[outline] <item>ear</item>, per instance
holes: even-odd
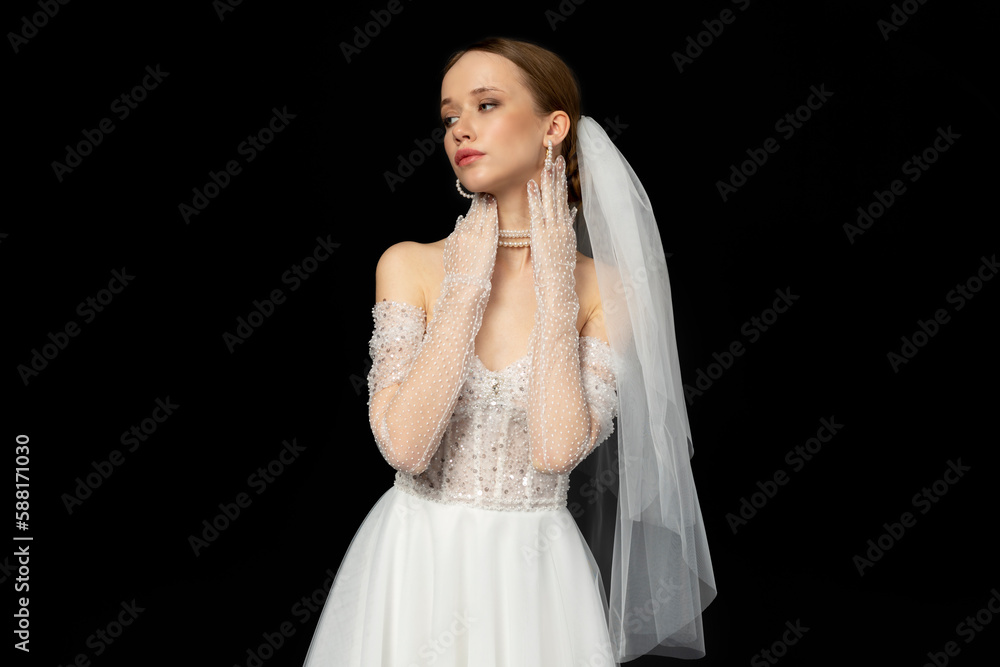
[[[554,149],[558,149],[562,142],[569,136],[570,130],[570,120],[568,115],[565,111],[558,110],[549,114],[547,119],[546,134],[544,139],[546,143],[551,139]]]

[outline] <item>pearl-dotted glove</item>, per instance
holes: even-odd
[[[440,295],[418,352],[406,377],[395,391],[388,389],[371,398],[369,414],[375,439],[384,457],[396,469],[416,475],[426,470],[442,439],[466,379],[474,353],[475,341],[489,297],[498,241],[498,223],[496,201],[492,196],[477,194],[466,216],[459,216],[454,230],[445,241],[443,260],[445,274]]]
[[[573,227],[576,211],[568,207],[565,160],[560,156],[543,168],[541,189],[532,179],[528,184],[528,200],[531,217],[531,251],[537,307],[532,339],[532,367],[529,394],[528,428],[532,465],[541,472],[561,473],[571,471],[593,448],[591,413],[582,385],[578,331],[576,327],[579,311],[579,300],[575,290],[576,236]]]

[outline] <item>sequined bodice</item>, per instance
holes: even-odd
[[[397,470],[394,485],[407,492],[438,502],[469,504],[489,509],[506,510],[537,510],[556,509],[566,505],[569,474],[542,473],[533,467],[529,454],[527,413],[532,359],[530,352],[501,370],[490,371],[475,354],[469,364],[469,371],[442,439],[426,470],[416,475]],[[382,300],[373,309],[376,325],[371,348],[373,367],[368,379],[371,393],[404,379],[407,366],[418,351],[425,321],[424,309],[410,304]],[[582,382],[594,415],[602,426],[595,447],[612,432],[616,400],[610,345],[596,338],[584,336],[579,339]]]

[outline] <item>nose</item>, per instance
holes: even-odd
[[[465,141],[471,141],[475,139],[475,134],[471,124],[468,120],[467,114],[461,114],[451,128],[452,135],[455,141],[456,145],[460,145]]]

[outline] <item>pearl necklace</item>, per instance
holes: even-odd
[[[526,247],[530,246],[530,229],[518,230],[504,230],[502,229],[497,231],[500,238],[498,242],[498,247]],[[510,241],[504,239],[523,239]]]

